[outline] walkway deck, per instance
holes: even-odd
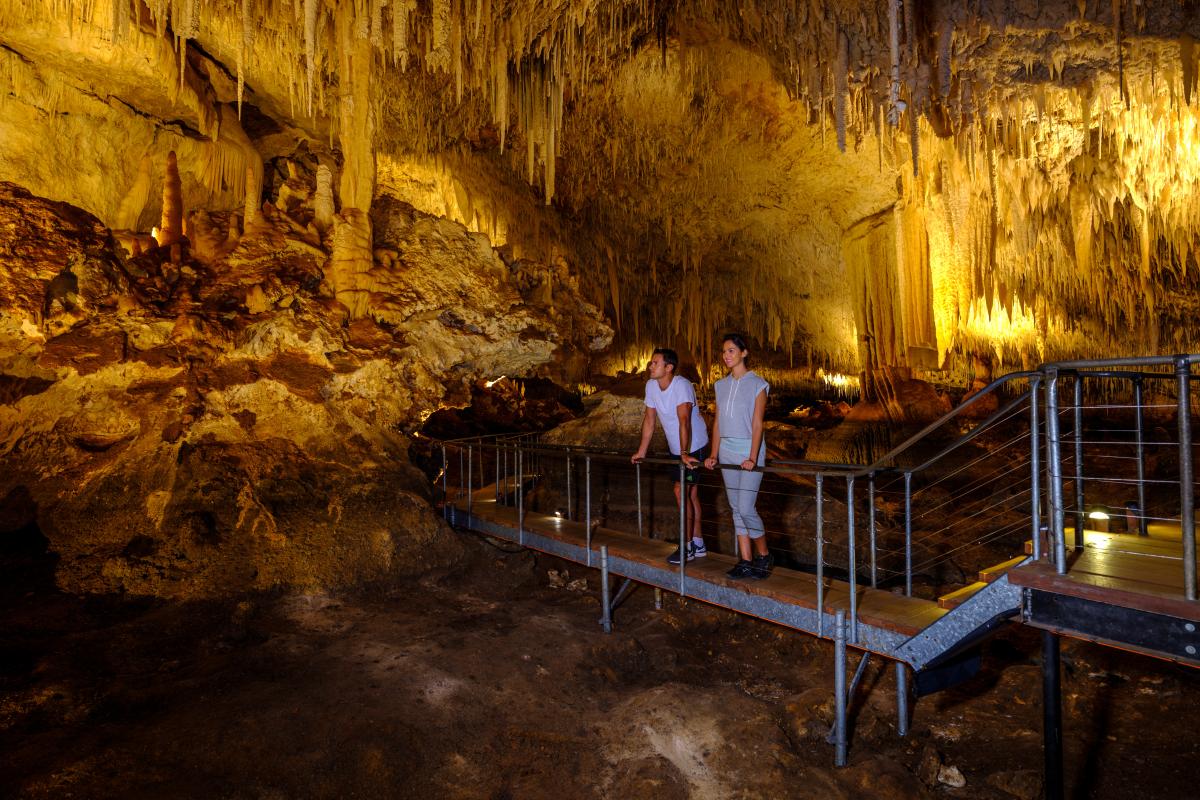
[[[1009,572],[1011,582],[1015,585],[1157,614],[1164,614],[1187,620],[1200,621],[1200,603],[1185,599],[1182,547],[1178,525],[1157,524],[1150,527],[1150,536],[1142,537],[1135,534],[1102,532],[1084,529],[1085,545],[1082,551],[1068,550],[1068,572],[1060,576],[1051,564],[1044,562],[1029,564]],[[1069,546],[1074,543],[1074,530],[1069,528],[1065,535]]]
[[[449,506],[454,523],[593,567],[600,567],[600,546],[607,546],[612,573],[679,593],[681,585],[679,569],[665,562],[678,543],[658,541],[603,527],[594,528],[589,548],[585,524],[549,515],[525,512],[522,536],[516,508],[496,503],[492,486],[474,492],[469,513],[461,504]],[[850,583],[824,578],[824,618],[817,617],[817,580],[813,574],[777,567],[769,578],[759,581],[733,581],[724,575],[737,560],[711,552],[708,556],[684,566],[683,595],[831,639],[833,635],[833,615],[840,609],[850,609]],[[857,598],[860,637],[852,645],[888,656],[895,647],[946,614],[935,602],[860,586]]]

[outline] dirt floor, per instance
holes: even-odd
[[[27,798],[641,798],[1035,797],[1041,790],[1040,638],[1030,631],[1012,630],[988,644],[984,672],[965,686],[917,701],[910,736],[897,737],[892,671],[872,663],[857,699],[850,767],[836,770],[827,735],[832,709],[832,647],[802,635],[667,595],[663,611],[654,610],[652,589],[641,588],[619,609],[613,634],[600,631],[596,573],[527,552],[506,552],[463,532],[471,557],[464,567],[407,583],[339,595],[256,595],[194,605],[65,595],[53,590],[50,558],[34,549],[5,555],[0,593],[0,796]],[[1143,798],[1196,797],[1200,711],[1200,673],[1082,643],[1064,645],[1068,797]]]

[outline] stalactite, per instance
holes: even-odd
[[[253,47],[253,19],[251,13],[251,0],[241,0],[241,37],[237,51],[237,104],[238,118],[241,119],[243,98],[245,86],[245,77],[246,61]]]
[[[1179,39],[1179,56],[1182,70],[1182,84],[1185,103],[1190,105],[1192,96],[1197,87],[1197,56],[1195,39],[1189,33],[1183,33]]]
[[[1122,23],[1123,0],[1112,0],[1112,8],[1114,32],[1118,72],[1118,84],[1122,101],[1129,107],[1129,98],[1126,83],[1124,64],[1124,47]]]
[[[910,129],[909,136],[913,174],[915,176],[919,174],[920,160],[920,132],[919,117],[914,106],[909,112]]]
[[[948,14],[943,23],[938,42],[939,47],[938,56],[939,78],[939,88],[942,99],[946,100],[950,97],[952,78],[952,57],[954,30],[954,21]]]
[[[386,7],[388,0],[370,0],[370,4],[369,37],[372,47],[379,49],[383,49],[383,9]]]
[[[306,87],[305,92],[306,102],[305,106],[308,116],[313,116],[313,97],[316,81],[316,63],[317,27],[320,0],[304,0],[304,36],[306,67]]]
[[[846,114],[848,63],[849,57],[848,53],[849,47],[848,39],[844,31],[838,30],[836,34],[837,46],[837,57],[834,76],[835,106],[835,115],[837,131],[837,147],[842,153],[846,153]]]
[[[899,16],[900,0],[889,0],[888,5],[889,39],[890,55],[888,117],[889,125],[898,126],[902,110],[899,97],[900,79],[900,57]]]
[[[450,66],[450,52],[449,48],[450,28],[450,0],[432,0],[431,5],[432,27],[431,48],[427,58],[427,67],[434,71],[444,71]]]

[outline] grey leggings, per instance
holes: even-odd
[[[737,535],[756,539],[764,536],[764,525],[756,509],[757,496],[763,476],[761,472],[738,469],[721,469]]]

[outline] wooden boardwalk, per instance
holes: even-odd
[[[725,574],[736,562],[736,558],[711,552],[707,557],[688,563],[685,568],[687,577],[796,606],[815,610],[817,606],[817,582],[814,574],[776,567],[766,580],[731,581]],[[948,612],[933,601],[908,597],[888,591],[858,587],[857,608],[859,620],[868,625],[907,636],[912,636]],[[666,558],[677,548],[677,542],[658,541],[603,527],[596,527],[591,537],[590,548],[595,555],[591,566],[598,566],[600,546],[606,546],[610,555],[670,573],[677,573],[679,567],[666,564]],[[525,512],[524,529],[548,538],[586,548],[588,544],[584,523],[544,514]],[[498,504],[494,498],[494,488],[489,486],[473,494],[470,514],[515,531],[519,525],[516,508]],[[824,578],[824,609],[828,614],[850,609],[850,583]],[[833,634],[831,625],[826,636]]]
[[[1179,525],[1157,524],[1151,526],[1150,535],[1143,537],[1128,533],[1110,533],[1084,529],[1085,545],[1082,551],[1073,550],[1074,529],[1066,531],[1068,571],[1060,576],[1048,562],[1032,563],[1009,572],[1010,581],[1016,585],[1142,611],[1200,622],[1200,602],[1185,600],[1182,548]]]

